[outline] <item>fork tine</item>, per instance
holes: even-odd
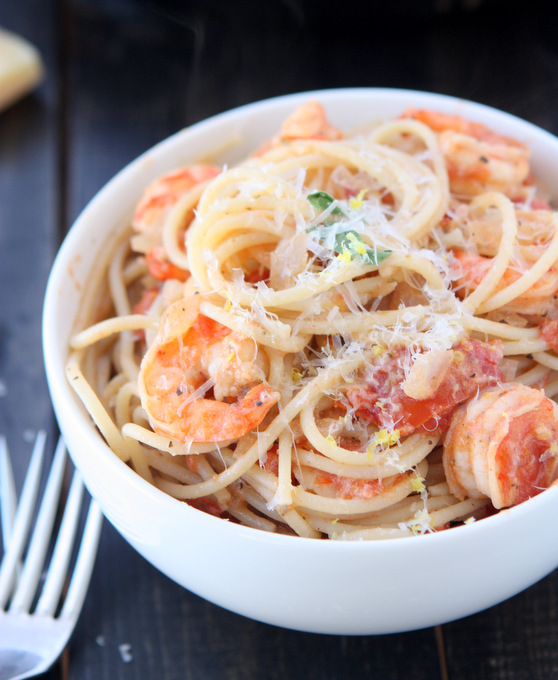
[[[27,536],[37,493],[45,447],[46,435],[45,431],[38,431],[32,455],[15,518],[10,543],[0,565],[0,609],[4,608],[10,595],[18,564],[22,554]]]
[[[80,477],[76,470],[74,473],[54,551],[45,580],[43,589],[35,610],[36,614],[53,615],[56,609],[65,580],[79,520],[84,487]]]
[[[20,611],[28,609],[33,599],[40,576],[45,556],[51,537],[51,532],[58,506],[66,459],[66,451],[63,441],[59,439],[44,493],[26,557],[24,561],[22,572],[10,605],[10,611]]]
[[[63,608],[60,615],[60,619],[75,617],[80,611],[86,594],[95,560],[103,519],[102,511],[96,501],[92,499],[90,504],[83,536],[73,574]]]
[[[7,549],[11,538],[17,502],[14,479],[7,448],[6,440],[4,436],[0,436],[0,514],[4,553]]]

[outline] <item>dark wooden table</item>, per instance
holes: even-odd
[[[398,0],[366,3],[304,0],[164,2],[132,0],[4,0],[0,5],[0,25],[22,35],[37,45],[46,63],[47,78],[35,93],[0,114],[0,433],[5,433],[13,456],[19,490],[37,429],[46,428],[53,446],[57,435],[43,371],[41,347],[41,307],[48,272],[60,242],[73,220],[102,185],[125,164],[166,136],[205,117],[251,101],[296,91],[343,86],[383,86],[422,89],[460,96],[505,109],[558,134],[558,46],[555,23],[539,3]],[[91,587],[77,629],[61,661],[45,677],[81,679],[289,679],[322,680],[338,678],[532,680],[558,678],[558,571],[510,600],[474,616],[433,629],[379,637],[335,637],[298,633],[253,622],[209,604],[174,584],[148,564],[105,522]]]

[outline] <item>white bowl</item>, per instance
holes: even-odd
[[[432,108],[473,118],[529,144],[533,151],[535,173],[550,185],[558,184],[558,140],[535,126],[488,107],[448,97],[412,91],[381,89],[345,89],[296,94],[251,104],[214,117],[170,137],[134,161],[109,182],[87,206],[70,231],[57,256],[47,288],[43,322],[46,371],[56,414],[72,457],[92,495],[98,500],[107,518],[138,552],[173,580],[202,597],[225,608],[260,621],[307,632],[341,634],[381,634],[406,631],[439,624],[475,613],[502,601],[536,582],[558,566],[558,547],[553,528],[558,512],[558,487],[553,487],[523,504],[476,523],[429,535],[374,542],[339,542],[269,534],[212,517],[170,497],[151,486],[120,461],[104,443],[65,378],[64,366],[68,351],[68,341],[93,262],[107,235],[129,218],[142,189],[155,177],[178,165],[191,162],[208,151],[225,147],[232,137],[241,136],[240,145],[220,158],[229,162],[242,157],[274,133],[289,113],[312,96],[324,104],[332,123],[348,129],[378,117],[394,117],[409,106]]]

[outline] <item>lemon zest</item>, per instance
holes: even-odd
[[[420,493],[424,491],[426,487],[425,488],[424,479],[421,477],[415,477],[411,479],[411,486],[414,492],[416,492]]]
[[[354,250],[360,255],[366,255],[367,251],[364,242],[352,233],[347,231],[346,238],[351,244]]]
[[[366,189],[361,189],[357,195],[356,197],[353,197],[349,199],[349,204],[352,209],[356,209],[361,207],[363,203],[363,199],[368,190]]]
[[[291,373],[291,377],[294,382],[298,382],[302,379],[303,375],[300,371],[300,370],[295,367],[295,368],[292,369]]]
[[[415,521],[409,525],[410,530],[415,534],[421,534],[432,529],[433,527],[433,519],[426,509],[424,509],[416,512],[414,516]]]
[[[377,447],[387,448],[394,445],[400,440],[400,432],[397,428],[391,432],[386,428],[379,430],[371,441],[367,449],[367,453],[370,460]]]

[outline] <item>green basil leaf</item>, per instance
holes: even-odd
[[[377,250],[366,246],[366,256],[362,257],[367,264],[378,265],[390,255],[392,251],[390,250]]]
[[[317,191],[308,195],[307,198],[311,205],[318,210],[324,211],[328,209],[335,200],[333,197],[326,192],[322,191]],[[334,214],[343,214],[343,212],[340,208],[336,206],[331,212]]]
[[[351,260],[361,258],[366,264],[378,265],[391,254],[392,250],[377,250],[366,245],[358,233],[352,230],[335,234],[335,251],[339,254],[348,253]]]

